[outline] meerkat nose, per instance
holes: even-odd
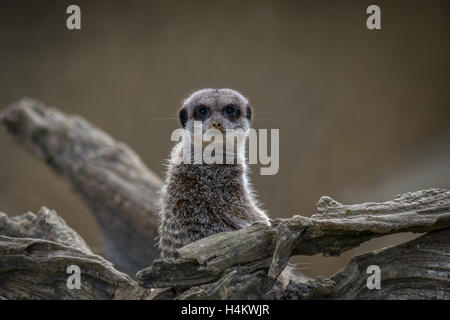
[[[218,122],[213,122],[211,125],[211,127],[217,129],[222,130],[223,128],[223,124]]]

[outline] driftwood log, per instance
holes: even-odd
[[[402,194],[387,202],[345,205],[325,196],[317,204],[318,213],[310,217],[296,216],[289,219],[274,219],[271,227],[258,224],[237,231],[221,233],[193,243],[179,250],[180,258],[173,261],[160,260],[155,241],[158,225],[157,210],[158,192],[162,181],[141,162],[138,156],[124,144],[117,142],[104,132],[77,116],[69,116],[30,99],[24,99],[4,110],[0,116],[0,126],[17,142],[67,180],[80,195],[98,222],[105,250],[105,257],[93,254],[82,238],[51,210],[43,208],[35,214],[29,213],[14,218],[0,212],[0,299],[356,299],[450,299],[450,190],[430,189]],[[288,283],[282,283],[278,277],[293,255],[337,255],[373,238],[400,232],[424,233],[416,239],[403,244],[354,257],[346,267],[329,278],[308,279],[294,276]],[[367,289],[368,267],[377,265],[381,271],[381,289]],[[81,271],[81,289],[69,289],[67,267],[77,265]]]

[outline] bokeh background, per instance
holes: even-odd
[[[328,195],[344,203],[389,200],[399,193],[429,187],[450,188],[450,172],[449,1],[241,1],[11,1],[1,0],[0,5],[0,110],[24,96],[29,96],[68,113],[76,113],[132,147],[155,172],[162,173],[171,148],[170,133],[179,125],[174,116],[183,98],[196,89],[206,87],[229,87],[242,91],[251,100],[256,112],[255,128],[280,128],[280,172],[273,176],[260,176],[258,166],[252,166],[252,180],[262,202],[272,217],[287,217],[297,214],[308,216],[316,212],[315,205],[321,195]],[[53,208],[82,235],[97,253],[102,249],[95,222],[84,205],[67,184],[1,133],[0,138],[0,211],[15,215],[37,210],[42,206]],[[308,275],[330,275],[343,266],[354,255],[402,242],[418,235],[401,234],[371,241],[338,257],[298,257]],[[78,3],[82,13],[82,30],[69,32],[66,27],[66,6]],[[375,3],[381,7],[382,30],[370,31],[365,26],[367,6]]]

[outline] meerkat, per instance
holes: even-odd
[[[247,176],[247,164],[243,161],[236,161],[232,164],[220,163],[205,164],[185,163],[180,160],[179,150],[192,142],[192,139],[183,139],[173,149],[169,160],[165,183],[161,190],[160,203],[160,213],[159,244],[161,251],[161,256],[166,259],[174,259],[178,257],[177,249],[198,240],[220,232],[237,230],[258,222],[270,225],[269,217],[259,206]],[[220,129],[223,133],[228,129],[240,129],[246,133],[250,128],[253,112],[248,100],[240,93],[231,89],[203,89],[193,93],[185,100],[177,114],[182,128],[189,135],[194,134],[194,121],[201,121],[201,128],[204,133],[211,128]],[[245,158],[245,148],[236,148],[234,158]]]

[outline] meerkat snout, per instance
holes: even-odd
[[[218,122],[213,122],[211,125],[211,127],[217,129],[222,130],[224,127],[222,123]]]

